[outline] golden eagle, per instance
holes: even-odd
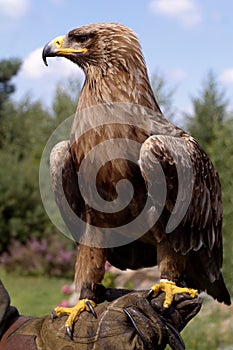
[[[155,99],[149,80],[147,70],[138,39],[132,30],[122,25],[114,23],[100,23],[83,26],[73,30],[64,36],[60,36],[49,42],[43,49],[43,60],[47,64],[46,58],[58,56],[67,58],[82,68],[85,74],[85,82],[79,98],[76,115],[72,127],[69,141],[61,142],[52,149],[50,160],[51,176],[56,201],[63,217],[79,245],[75,270],[76,285],[81,286],[80,301],[72,310],[55,309],[58,316],[64,312],[70,313],[66,326],[69,332],[80,311],[94,309],[96,298],[96,285],[100,284],[104,276],[106,260],[120,269],[134,269],[158,265],[162,280],[151,288],[155,295],[161,290],[166,292],[165,308],[170,306],[173,294],[187,292],[194,297],[198,291],[205,291],[221,302],[230,304],[230,297],[225,285],[221,271],[222,263],[222,215],[221,188],[218,175],[211,161],[195,139],[165,119]],[[119,193],[117,186],[121,182],[121,194],[127,195],[129,187],[125,187],[124,178],[131,182],[134,190],[132,198],[125,199],[124,195],[120,206],[116,212],[106,210],[107,206],[116,201]],[[102,209],[94,207],[94,196],[88,182],[93,178],[98,194],[106,204]],[[106,233],[110,228],[114,238],[126,244],[104,242],[106,238],[104,233],[97,235],[103,227]],[[75,227],[65,202],[86,225]],[[113,157],[111,151],[111,141],[114,147],[120,139],[124,140],[123,145],[118,147],[124,156],[120,157],[119,152]],[[132,226],[136,230],[142,226],[142,234],[128,241],[124,241],[124,237],[133,233]],[[144,218],[138,225],[130,226],[130,222],[135,220],[146,207]],[[86,203],[83,188],[88,192],[93,201]],[[94,155],[90,156],[91,150],[98,146],[98,150]],[[81,168],[83,174],[81,187],[79,183]],[[99,168],[95,176],[91,166]],[[107,119],[116,114],[119,119]],[[60,186],[60,175],[62,179],[62,190]],[[96,123],[97,118],[101,119],[100,124]],[[107,160],[106,153],[112,158]],[[122,233],[123,225],[127,229]],[[87,159],[85,166],[81,163]]]

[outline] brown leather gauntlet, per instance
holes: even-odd
[[[174,300],[172,306],[168,309],[164,309],[163,305],[164,297],[163,293],[149,301],[146,298],[147,292],[143,291],[138,292],[112,289],[107,289],[104,296],[107,300],[96,307],[97,319],[91,314],[87,312],[82,313],[75,325],[74,330],[73,341],[66,334],[64,325],[67,316],[62,317],[52,320],[50,316],[39,318],[22,317],[8,311],[12,308],[9,304],[9,296],[2,285],[0,292],[1,312],[5,313],[5,317],[0,318],[0,330],[4,329],[0,343],[0,350],[104,350],[115,350],[154,349],[163,350],[168,343],[172,349],[179,350],[184,349],[184,345],[179,332],[183,329],[190,319],[196,315],[200,309],[202,301],[198,298],[193,299],[185,294],[177,295]]]

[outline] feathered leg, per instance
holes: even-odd
[[[153,285],[148,293],[148,297],[153,297],[157,296],[160,291],[165,292],[165,296],[164,307],[167,308],[172,304],[173,298],[175,294],[183,293],[187,293],[192,297],[197,297],[198,291],[194,289],[188,288],[178,287],[176,284],[182,271],[184,271],[185,267],[185,257],[180,253],[174,251],[170,244],[166,239],[157,244],[157,249],[158,265],[160,270],[161,276],[160,283]]]
[[[77,232],[77,218],[81,217],[90,223],[91,219],[85,209],[85,204],[80,194],[76,170],[72,158],[70,150],[70,145],[69,141],[62,141],[53,148],[50,157],[50,171],[55,199],[61,214],[75,241],[79,241],[82,236],[82,232]],[[95,315],[94,307],[96,300],[96,291],[95,286],[102,281],[105,271],[106,249],[90,247],[80,244],[78,247],[78,251],[75,269],[75,276],[76,288],[81,287],[80,300],[73,308],[66,308],[58,307],[53,311],[53,316],[58,316],[66,314],[69,315],[65,325],[68,333],[71,338],[73,325],[77,320],[80,313],[85,310],[90,311]],[[83,218],[83,213],[86,213],[85,218]],[[101,246],[99,241],[95,242]]]
[[[70,308],[57,307],[55,310],[56,316],[64,315],[65,314],[69,316],[65,324],[66,329],[69,336],[72,337],[73,326],[81,312],[85,310],[91,312],[96,317],[94,309],[96,305],[96,300],[97,298],[95,286],[101,282],[104,276],[105,269],[106,255],[106,250],[101,248],[87,247],[89,246],[79,245],[76,263],[75,272],[75,280],[76,288],[80,289],[81,286],[80,298],[78,302],[74,307]]]

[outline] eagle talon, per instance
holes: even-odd
[[[82,299],[78,301],[78,302],[75,306],[70,308],[62,307],[56,307],[52,313],[50,317],[55,318],[64,315],[68,315],[68,317],[65,324],[66,332],[68,335],[70,339],[72,339],[73,327],[74,323],[78,320],[79,315],[85,310],[91,312],[97,319],[97,317],[96,313],[94,309],[95,305],[96,305],[94,301],[86,299]]]
[[[153,285],[147,296],[148,297],[149,296],[156,297],[160,291],[165,293],[165,299],[163,304],[164,308],[169,308],[171,305],[175,294],[187,293],[188,294],[193,298],[197,296],[198,295],[198,291],[192,288],[178,287],[174,282],[165,280],[161,280],[160,283]]]
[[[154,291],[153,289],[150,289],[147,294],[146,297],[147,300],[149,300],[153,297]]]
[[[52,311],[50,316],[52,320],[56,319],[58,317],[56,311],[57,310],[54,310]]]
[[[69,326],[66,326],[66,332],[70,339],[73,340],[73,337],[71,329]]]
[[[87,307],[91,310],[90,311],[95,318],[97,319],[97,315],[90,301],[88,299],[86,302]]]

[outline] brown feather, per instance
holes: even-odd
[[[194,139],[165,119],[155,99],[149,82],[147,70],[138,39],[132,30],[119,24],[111,23],[102,23],[80,27],[70,31],[62,43],[65,48],[85,48],[85,54],[60,54],[74,62],[84,70],[86,78],[79,100],[75,119],[71,131],[69,152],[64,163],[55,161],[60,154],[56,148],[51,155],[51,171],[53,182],[56,183],[56,168],[63,166],[63,187],[69,204],[77,215],[96,227],[115,227],[117,236],[117,226],[123,225],[138,217],[148,197],[151,205],[148,215],[148,221],[161,209],[159,220],[141,238],[125,246],[105,249],[80,246],[76,267],[76,282],[82,285],[101,282],[104,263],[106,258],[116,266],[123,268],[137,268],[159,264],[162,277],[186,283],[189,287],[194,287],[208,292],[220,301],[231,302],[221,274],[222,258],[222,217],[221,188],[217,172],[206,154]],[[127,207],[116,214],[99,212],[85,204],[77,186],[77,176],[82,162],[90,151],[98,145],[102,145],[97,158],[90,158],[90,164],[100,164],[100,170],[98,174],[96,184],[99,193],[109,204],[117,197],[116,186],[121,179],[128,179],[132,184],[135,191],[133,199]],[[131,155],[129,140],[134,140],[142,146],[137,155],[140,160],[138,164],[122,159],[117,159],[106,162],[106,155],[112,155],[111,146],[105,147],[103,141],[123,138],[126,142],[120,151],[127,156]],[[120,110],[122,118],[121,122],[96,127],[96,120],[103,114],[110,115],[114,103],[114,107],[118,102],[131,103],[135,106]],[[167,191],[164,205],[162,195],[157,188],[164,185],[163,179],[157,175],[161,166],[164,172]],[[128,125],[124,120],[134,120],[135,108],[141,113],[141,125]],[[56,199],[61,212],[65,213],[61,199],[54,186]],[[56,56],[56,52],[50,52],[51,45],[44,48],[43,55]],[[157,193],[150,193],[150,184],[156,184]],[[85,170],[88,179],[92,174],[87,163]],[[96,114],[96,107],[90,115],[91,107],[104,105]],[[192,171],[192,182],[188,181],[187,171]],[[145,121],[149,121],[150,128],[143,127]],[[81,35],[86,37],[85,43],[80,42]],[[69,227],[70,218],[64,218]]]

